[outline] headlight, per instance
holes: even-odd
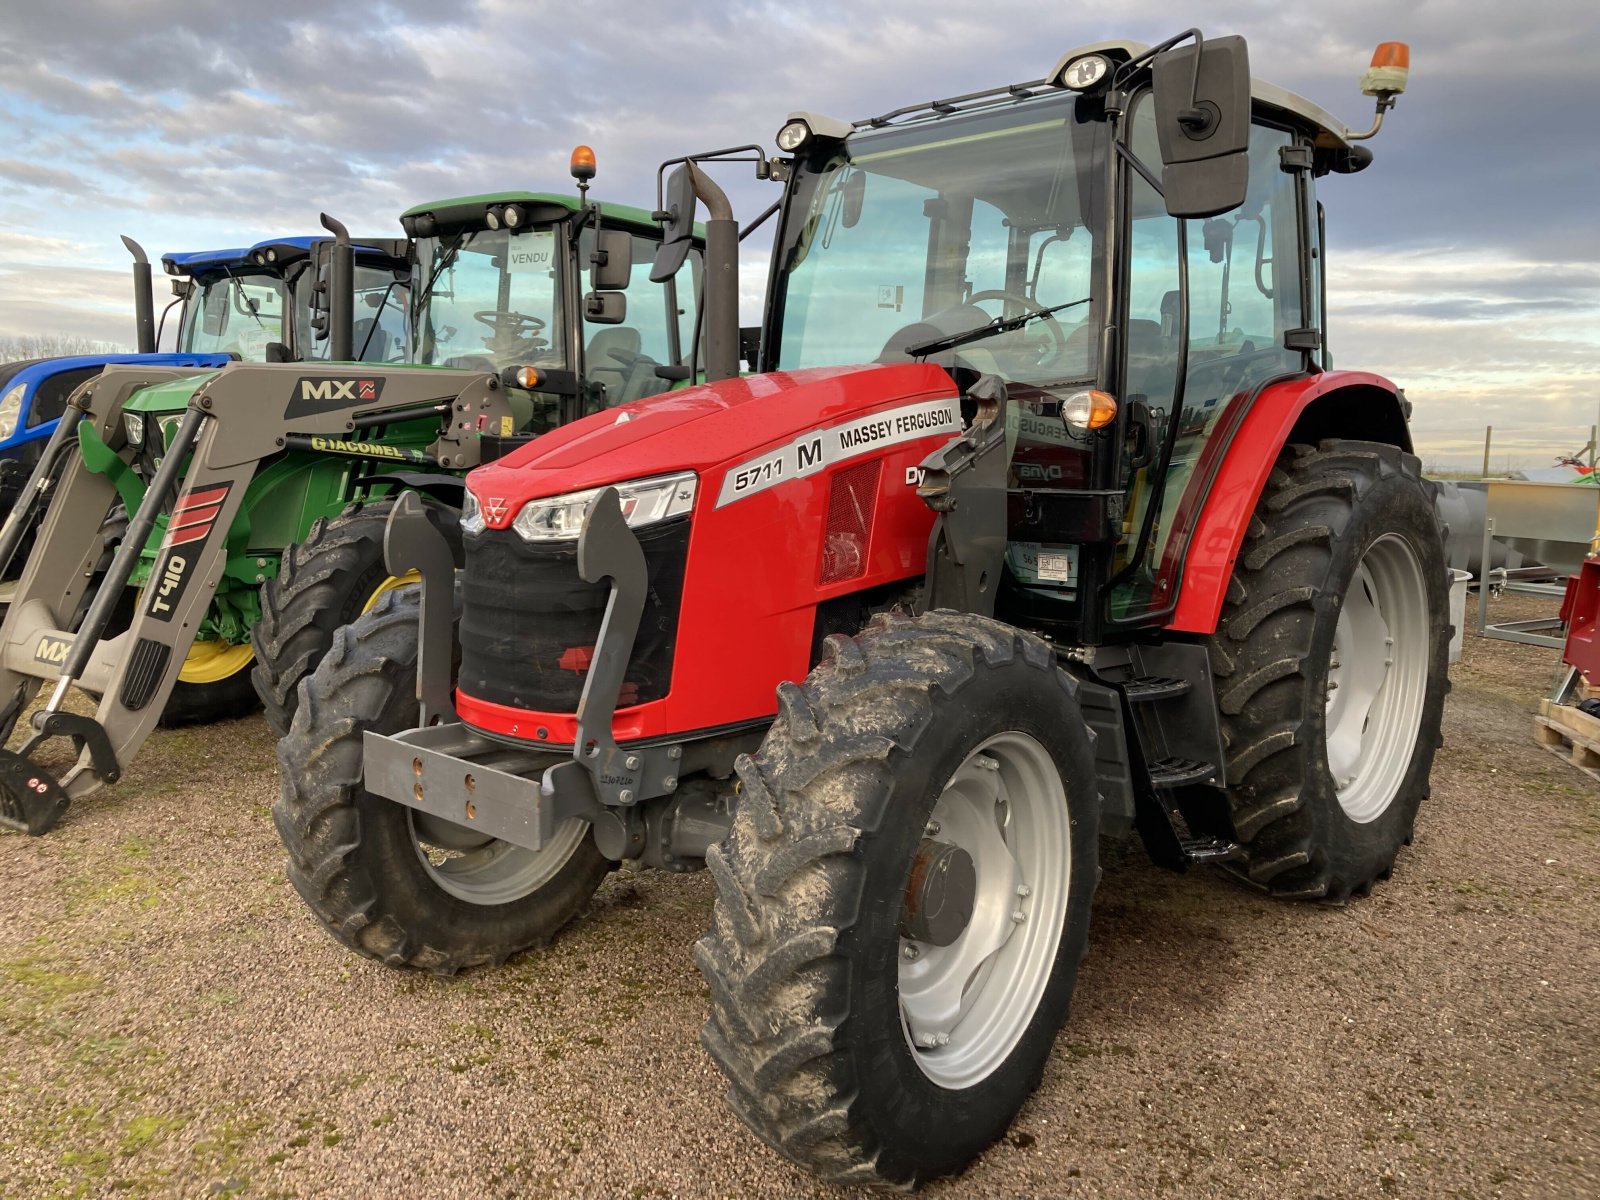
[[[9,438],[16,432],[20,417],[22,401],[28,385],[20,383],[8,390],[0,400],[0,440]]]
[[[812,130],[804,120],[792,119],[781,128],[775,137],[775,141],[779,149],[787,153],[793,153],[802,148],[812,138]]]
[[[460,523],[464,533],[475,534],[482,532],[486,527],[477,498],[470,490],[466,490]]]
[[[126,439],[129,445],[134,448],[139,448],[143,446],[145,439],[145,414],[139,412],[125,411],[123,415],[123,423]]]
[[[691,511],[698,479],[692,471],[611,485],[617,489],[624,520],[631,528],[641,528]],[[527,541],[555,541],[577,539],[590,504],[603,489],[597,488],[555,497],[529,501],[515,519],[512,527]]]

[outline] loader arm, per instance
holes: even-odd
[[[154,729],[226,566],[227,538],[248,486],[264,460],[307,438],[358,445],[364,430],[433,413],[440,419],[439,435],[422,453],[431,465],[458,471],[480,461],[479,431],[508,429],[512,413],[497,376],[443,369],[378,372],[295,364],[237,364],[219,370],[195,389],[182,423],[102,578],[92,579],[106,552],[104,520],[118,498],[109,476],[88,468],[81,455],[66,456],[40,535],[0,631],[0,727],[8,734],[41,683],[52,686],[49,703],[32,715],[28,740],[15,751],[0,751],[0,822],[41,834],[59,818],[67,803],[114,781]],[[128,397],[158,374],[145,369],[111,368],[86,387],[86,421],[109,448],[128,454],[121,412]],[[105,637],[109,619],[160,513],[175,489],[168,525],[130,629]],[[34,756],[47,740],[70,737],[78,757],[58,778]],[[62,709],[72,687],[100,698],[93,720]]]

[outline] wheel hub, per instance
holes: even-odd
[[[959,846],[924,837],[914,859],[900,922],[902,937],[942,948],[953,944],[967,928],[972,916],[977,892],[976,870],[971,855]]]

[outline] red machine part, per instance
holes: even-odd
[[[1570,580],[1561,611],[1568,630],[1562,657],[1566,663],[1576,668],[1591,684],[1600,683],[1600,555],[1592,555],[1584,561],[1579,573]]]
[[[1330,372],[1267,386],[1247,408],[1234,404],[1207,441],[1190,484],[1172,520],[1172,528],[1192,530],[1187,540],[1176,536],[1168,540],[1158,576],[1181,589],[1168,630],[1209,635],[1215,631],[1234,564],[1249,521],[1278,456],[1303,413],[1313,402],[1345,389],[1376,390],[1398,399],[1395,384],[1371,372]]]
[[[526,501],[692,468],[699,474],[669,694],[660,700],[618,709],[612,729],[620,741],[671,735],[768,718],[776,712],[775,684],[805,677],[817,607],[831,598],[922,575],[933,515],[915,491],[918,463],[960,430],[959,403],[948,374],[936,367],[917,364],[783,373],[723,381],[566,426],[469,476],[469,486],[494,528],[508,528]],[[473,726],[520,739],[569,746],[575,737],[575,714],[524,711],[458,693],[457,712]],[[851,541],[849,555],[827,555],[828,532]],[[837,522],[825,521],[842,487],[848,495]]]

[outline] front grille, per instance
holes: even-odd
[[[587,584],[577,575],[576,543],[529,543],[513,531],[486,530],[466,537],[459,689],[472,698],[526,710],[572,714],[577,708],[610,593],[609,581]],[[661,699],[669,691],[689,534],[687,515],[637,532],[650,579],[640,625],[618,703],[620,707]]]

